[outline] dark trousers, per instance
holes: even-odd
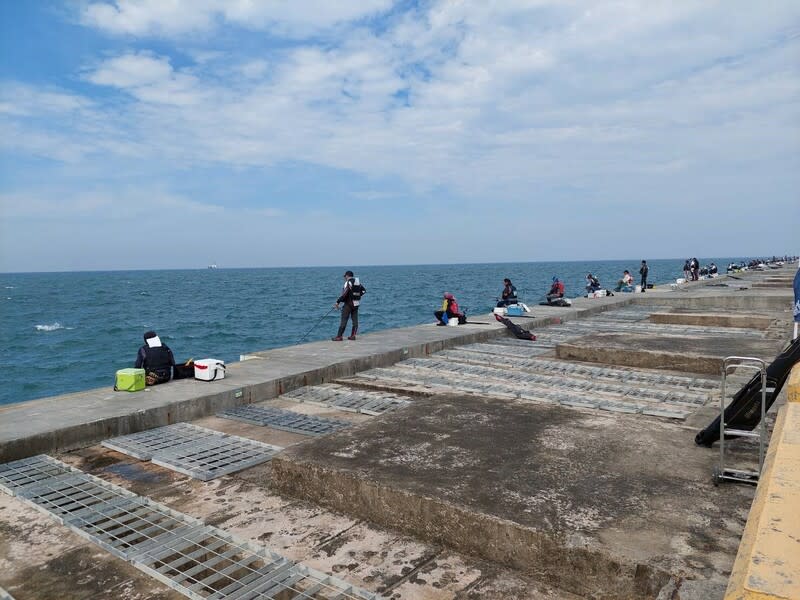
[[[352,328],[351,335],[356,335],[358,328],[358,307],[354,307],[347,303],[345,303],[342,308],[340,326],[336,337],[341,337],[346,329],[348,319],[352,319]]]
[[[439,323],[444,324],[444,322],[442,318],[445,313],[445,311],[444,311],[439,310],[434,312],[434,315]],[[447,313],[448,319],[458,318],[458,315],[456,315],[450,311],[448,309]]]
[[[641,278],[641,286],[642,292],[645,292],[647,287],[647,275],[642,275]]]

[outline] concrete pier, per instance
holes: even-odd
[[[46,452],[84,473],[163,507],[184,519],[196,519],[261,550],[275,552],[300,565],[386,599],[544,598],[555,600],[642,598],[683,600],[720,599],[740,583],[729,579],[738,550],[742,562],[755,551],[739,548],[755,489],[747,486],[713,486],[711,474],[719,452],[694,446],[693,435],[718,413],[718,362],[727,354],[752,354],[771,360],[790,333],[791,295],[788,270],[752,273],[600,299],[578,299],[572,308],[533,307],[533,318],[514,319],[537,334],[537,342],[514,340],[490,315],[475,318],[480,324],[455,327],[420,326],[370,334],[354,342],[320,342],[259,353],[229,368],[226,380],[215,382],[178,381],[135,394],[98,390],[0,408],[0,463]],[[180,578],[154,580],[147,571],[102,549],[90,534],[81,535],[31,507],[31,497],[0,495],[0,586],[17,598],[182,598]],[[94,444],[111,437],[182,421],[285,449],[269,461],[208,482]],[[218,411],[245,403],[339,423],[335,433],[316,435],[216,417]],[[753,469],[758,451],[751,439],[730,443],[730,465]],[[783,467],[770,470],[792,478],[790,453],[769,449]],[[755,546],[762,555],[776,533],[770,530]],[[782,417],[780,440],[794,440]],[[779,549],[769,564],[780,564]]]

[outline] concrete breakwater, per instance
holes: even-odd
[[[322,573],[358,588],[350,594],[372,593],[388,598],[723,598],[753,497],[752,487],[713,487],[710,476],[718,452],[695,447],[691,438],[718,413],[716,364],[733,350],[771,360],[786,340],[791,314],[790,269],[767,272],[774,287],[755,287],[767,274],[632,295],[577,300],[572,308],[535,307],[533,317],[518,320],[540,336],[535,344],[515,341],[488,316],[475,325],[452,328],[424,326],[370,334],[354,343],[323,342],[265,352],[232,367],[222,382],[177,382],[131,396],[100,390],[6,407],[0,411],[0,463],[45,452],[85,474],[140,497],[293,560],[298,573]],[[188,596],[186,570],[171,575],[141,561],[142,552],[97,554],[98,541],[61,514],[62,528],[29,507],[34,495],[23,490],[15,497],[0,495],[0,584],[17,598],[98,596],[170,598]],[[284,449],[267,462],[207,482],[94,444],[116,436],[184,421]],[[244,405],[273,409],[259,425],[241,412],[237,421],[213,415]],[[744,468],[758,458],[751,442],[735,444],[731,459]],[[299,416],[291,423],[274,421],[275,409]],[[310,431],[334,420],[338,424],[330,434]],[[218,593],[211,582],[201,598]]]

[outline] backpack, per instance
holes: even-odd
[[[350,293],[353,301],[356,307],[366,292],[366,288],[357,280],[351,285]]]

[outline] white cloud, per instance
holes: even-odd
[[[796,60],[800,42],[790,27],[800,19],[795,3],[777,1],[761,11],[744,2],[657,4],[646,2],[435,2],[386,19],[378,29],[353,25],[353,20],[385,10],[387,3],[227,2],[197,1],[189,11],[180,1],[90,3],[84,17],[107,31],[135,34],[168,34],[238,25],[299,32],[351,21],[346,34],[242,53],[218,47],[194,50],[195,64],[177,69],[166,57],[148,51],[130,52],[100,62],[84,75],[93,84],[113,87],[133,96],[130,102],[94,100],[53,90],[31,91],[31,103],[0,95],[0,110],[6,110],[4,130],[23,141],[13,143],[17,151],[74,161],[103,152],[139,157],[180,168],[215,165],[227,168],[266,167],[284,162],[310,164],[400,181],[422,194],[437,188],[480,201],[497,195],[535,204],[534,190],[547,186],[576,185],[598,197],[613,197],[659,176],[666,197],[678,174],[737,166],[731,180],[747,176],[738,166],[749,161],[753,170],[768,169],[774,156],[797,156],[800,149],[800,69]],[[55,128],[43,118],[56,110],[74,115]]]
[[[116,87],[127,91],[146,103],[170,104],[183,106],[196,103],[200,100],[201,91],[196,77],[190,74],[174,71],[167,59],[141,53],[137,54],[127,54],[107,60],[87,75],[87,80],[97,85]]]
[[[179,223],[188,218],[223,213],[224,209],[221,205],[196,201],[149,186],[145,188],[102,189],[77,192],[45,187],[31,190],[21,193],[0,193],[0,214],[7,219],[34,219],[73,222],[89,220],[96,221],[127,221],[144,223],[149,219],[167,217]]]
[[[327,0],[117,0],[110,2],[91,2],[84,8],[81,18],[83,23],[114,34],[171,36],[209,30],[222,22],[253,29],[268,29],[275,33],[290,36],[307,34],[343,23],[359,19],[388,10],[391,5],[390,0],[341,0],[334,2]]]

